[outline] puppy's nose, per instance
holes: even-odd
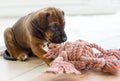
[[[67,39],[67,37],[62,37],[62,42],[65,42]]]

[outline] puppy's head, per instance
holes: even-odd
[[[64,13],[61,9],[52,7],[48,8],[46,8],[38,11],[36,12],[35,13],[31,22],[31,23],[33,27],[34,28],[38,31],[36,32],[39,32],[38,37],[42,37],[41,36],[46,40],[54,43],[61,43],[66,41],[67,39],[67,38],[66,34],[64,30],[65,28],[65,24]]]

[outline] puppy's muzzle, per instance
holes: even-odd
[[[51,42],[56,43],[61,43],[66,41],[67,39],[66,33],[64,32],[65,33],[61,33],[57,34],[59,33],[54,33],[54,35],[52,37]]]

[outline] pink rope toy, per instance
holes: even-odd
[[[88,69],[98,70],[109,73],[114,74],[116,74],[120,72],[120,49],[113,49],[105,50],[96,44],[92,43],[89,43],[83,40],[78,40],[74,42],[67,42],[63,44],[52,44],[54,43],[49,44],[49,48],[50,48],[47,53],[43,56],[47,58],[48,59],[54,59],[54,60],[51,65],[50,68],[49,68],[44,72],[51,73],[68,73],[81,74],[80,70],[90,70]],[[98,53],[95,53],[93,49],[93,48],[99,51]]]

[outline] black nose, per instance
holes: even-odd
[[[65,42],[67,39],[67,37],[65,36],[63,37],[62,38],[62,42]]]

